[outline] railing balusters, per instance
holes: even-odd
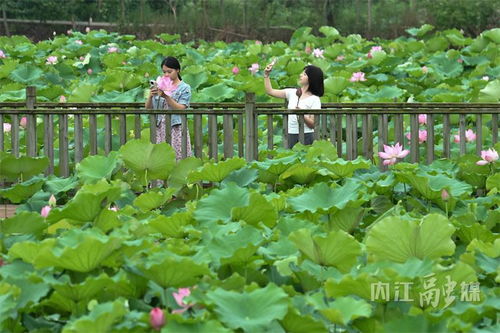
[[[155,114],[150,114],[149,117],[150,127],[150,142],[154,144],[156,143],[157,131],[157,115]]]
[[[195,157],[201,158],[202,156],[203,137],[202,122],[202,116],[201,114],[197,114],[195,115],[194,116],[194,128],[193,126],[194,132],[194,153]]]
[[[37,118],[34,112],[36,101],[36,87],[32,86],[28,86],[26,89],[26,106],[29,112],[26,116],[27,120],[26,129],[27,133],[26,137],[27,151],[27,155],[31,157],[37,156],[37,143],[36,126]]]
[[[215,114],[210,114],[209,117],[209,121],[208,125],[209,129],[209,158],[218,161],[218,144],[217,123],[217,119]]]
[[[164,115],[165,123],[165,141],[166,143],[171,145],[172,143],[172,131],[171,118],[171,114],[166,114]]]
[[[482,115],[480,114],[476,114],[476,154],[479,155],[482,149]]]
[[[419,161],[419,129],[418,114],[413,112],[410,116],[410,159],[412,163],[418,163]]]
[[[98,153],[97,136],[97,118],[96,114],[90,114],[89,117],[89,144],[90,148],[89,151],[90,155],[95,155]]]
[[[329,129],[330,127],[330,140],[331,144],[335,146],[336,130],[335,116],[334,114],[330,114],[329,116],[330,124]]]
[[[354,158],[354,153],[353,155],[354,150],[353,146],[354,144],[353,140],[354,140],[352,118],[352,114],[347,114],[346,117],[346,147],[347,159],[349,160],[353,160]]]
[[[404,120],[403,115],[399,114],[395,115],[394,116],[395,138],[395,143],[399,142],[401,144],[400,145],[404,146],[404,127],[403,129],[404,124]]]
[[[44,175],[50,175],[54,173],[54,132],[53,115],[48,115],[44,115],[44,155],[49,159],[49,165]]]
[[[135,118],[134,125],[134,138],[136,139],[140,139],[141,137],[141,131],[142,127],[141,122],[141,115],[137,114],[133,117]]]
[[[243,115],[241,114],[237,116],[238,118],[238,156],[241,158],[245,158],[244,149],[244,123]]]
[[[465,127],[465,116],[464,114],[460,114],[459,119],[459,128],[460,148],[460,153],[461,155],[465,155],[466,153],[466,146]]]
[[[328,126],[327,121],[328,121],[327,114],[321,114],[321,137],[320,135],[321,140],[327,140],[328,136],[328,129],[327,131]]]
[[[11,146],[12,152],[17,159],[19,156],[19,117],[17,114],[11,116]]]
[[[4,145],[5,147],[4,140],[5,142],[4,131],[4,127],[3,129],[4,123],[4,119],[3,114],[0,114],[0,147],[0,151],[4,151],[5,149]]]
[[[343,115],[341,114],[337,114],[336,119],[336,132],[337,138],[336,136],[337,148],[337,153],[339,158],[342,158],[342,148],[343,144],[342,139],[343,136],[342,131],[343,126],[342,123],[342,119]]]
[[[434,141],[435,136],[434,129],[434,115],[432,114],[427,114],[427,164],[431,164],[433,161],[435,157],[434,148]]]
[[[314,135],[313,133],[314,140],[319,140],[320,138],[320,131],[321,133],[320,126],[320,115],[314,115]]]
[[[187,141],[188,136],[188,132],[187,115],[185,114],[181,114],[181,154],[182,158],[186,158],[187,156],[187,150],[188,150],[187,146],[188,140]]]
[[[119,130],[120,146],[125,145],[127,141],[128,137],[127,129],[126,116],[125,114],[122,114],[118,116],[119,118]]]
[[[74,154],[75,163],[79,163],[83,158],[83,130],[82,115],[78,114],[74,114],[74,138],[75,156]]]
[[[305,144],[305,135],[304,131],[305,129],[305,125],[304,114],[299,114],[301,115],[297,115],[299,133],[299,141],[301,144]]]
[[[111,152],[112,148],[112,117],[109,113],[104,116],[105,128],[104,145],[104,149],[105,155],[107,155]]]
[[[59,173],[61,177],[69,177],[69,165],[68,142],[68,114],[60,114],[59,117]]]
[[[233,115],[229,114],[225,114],[223,117],[223,136],[224,142],[223,146],[224,150],[224,158],[232,158],[234,155],[234,132]]]
[[[443,157],[446,158],[450,158],[450,115],[446,113],[446,114],[443,115]]]

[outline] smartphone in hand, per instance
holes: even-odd
[[[155,80],[151,80],[149,81],[150,87],[151,88],[153,88],[157,86],[157,84]]]

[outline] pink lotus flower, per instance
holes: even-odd
[[[7,133],[11,131],[11,124],[9,123],[3,123],[3,131]]]
[[[51,210],[51,207],[48,205],[44,206],[41,210],[40,215],[46,219],[49,214]]]
[[[118,48],[116,47],[109,47],[108,49],[108,53],[114,53],[118,51]]]
[[[157,308],[153,308],[150,312],[150,323],[153,328],[154,329],[159,331],[165,324],[165,317],[163,312],[160,308],[156,307]]]
[[[252,67],[249,67],[249,71],[253,74],[251,75],[255,75],[258,72],[259,68],[259,64],[257,63],[255,63],[250,66]]]
[[[458,63],[463,63],[463,59],[459,58],[457,60]]]
[[[398,141],[394,146],[390,146],[384,145],[384,152],[379,152],[379,158],[380,156],[383,160],[384,158],[383,164],[386,165],[391,165],[395,164],[398,158],[401,159],[405,157],[409,154],[409,150],[404,150],[402,146],[401,146]]]
[[[428,124],[427,123],[427,115],[425,114],[419,114],[418,119],[419,123],[422,125]]]
[[[240,71],[240,69],[236,66],[235,65],[232,69],[232,73],[235,75],[237,75]]]
[[[6,56],[4,52],[2,51],[4,50],[0,50],[0,58],[6,58]]]
[[[489,77],[488,76],[484,76],[483,75],[482,80],[487,81],[489,81]]]
[[[473,130],[470,129],[465,132],[466,143],[467,142],[472,142],[476,140],[476,135],[473,131]],[[454,135],[454,141],[455,143],[459,143],[460,141],[460,135]]]
[[[65,103],[67,100],[65,96],[63,95],[61,95],[59,99],[59,103]]]
[[[419,142],[420,143],[422,143],[426,141],[427,139],[427,131],[425,130],[419,130],[418,136]],[[407,133],[406,136],[408,140],[411,140],[411,133]]]
[[[87,70],[87,74],[90,75],[92,75],[93,71],[92,68],[88,68]]]
[[[482,160],[476,162],[477,165],[484,165],[497,161],[499,158],[498,152],[495,149],[491,148],[490,149],[481,151],[481,156]]]
[[[260,40],[256,40],[255,43],[257,45],[262,45],[262,42]]]
[[[345,59],[345,56],[341,55],[340,55],[336,57],[336,61],[341,61]]]
[[[366,81],[365,74],[366,73],[360,72],[357,72],[353,73],[351,78],[350,79],[351,83],[352,82]]]
[[[313,51],[312,50],[310,46],[306,46],[305,48],[305,52],[308,54],[309,54]]]
[[[69,35],[73,34],[73,33],[72,29],[68,29],[70,30],[67,30],[67,34]]]
[[[27,126],[27,119],[26,117],[22,117],[20,121],[20,126],[24,128],[28,127]]]
[[[57,201],[54,195],[51,195],[48,201],[50,207],[55,207],[57,202]]]
[[[428,67],[426,66],[424,66],[421,68],[423,73],[426,74],[424,73],[428,73]]]
[[[315,48],[313,51],[313,55],[317,58],[324,58],[324,54],[323,56],[324,50],[318,49],[320,48]]]
[[[114,205],[110,207],[109,210],[117,212],[118,211],[118,207]]]
[[[85,29],[86,33],[89,33],[91,31],[90,27],[86,27]]]
[[[159,76],[156,81],[159,89],[160,89],[166,94],[170,96],[177,87],[177,85],[174,85],[172,80],[169,77],[165,76]]]
[[[49,56],[47,59],[46,64],[50,64],[52,65],[56,64],[58,59],[57,56]]]
[[[173,292],[173,296],[176,302],[183,309],[178,309],[171,312],[173,313],[182,313],[189,309],[193,305],[184,303],[184,298],[190,296],[191,292],[189,288],[179,288],[177,293]]]
[[[79,45],[83,45],[83,42],[80,40],[76,40],[75,43]]]
[[[379,52],[383,51],[382,47],[380,46],[376,46],[372,47],[367,55],[367,56],[369,59],[373,58],[372,53],[375,52]]]
[[[450,197],[449,193],[445,190],[447,189],[443,189],[441,192],[441,197],[443,201],[447,201]]]
[[[82,55],[81,57],[80,55],[79,60],[83,61],[85,59]]]

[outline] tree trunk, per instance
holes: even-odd
[[[6,11],[5,6],[6,8],[6,4],[4,4],[4,6],[2,8],[2,12],[4,28],[6,36],[10,37],[10,33],[7,21]]]
[[[121,6],[121,20],[122,24],[125,24],[125,0],[121,0],[120,4]]]
[[[367,13],[367,22],[368,28],[367,35],[367,39],[371,39],[371,35],[372,31],[371,29],[372,25],[372,0],[368,0]]]

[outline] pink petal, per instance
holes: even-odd
[[[482,160],[478,161],[477,160],[476,164],[482,166],[488,164],[488,161]]]
[[[388,159],[392,158],[392,155],[388,154],[384,152],[380,152],[378,153],[379,157],[380,157],[384,159]]]

